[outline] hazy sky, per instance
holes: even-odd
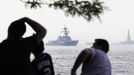
[[[10,23],[15,20],[25,16],[29,17],[37,21],[47,28],[48,32],[46,38],[43,40],[46,42],[49,40],[55,40],[59,34],[60,36],[61,34],[60,30],[65,26],[69,27],[70,33],[69,35],[75,40],[79,39],[80,41],[79,43],[94,42],[92,41],[96,38],[103,38],[107,39],[110,43],[114,43],[124,41],[126,40],[128,28],[130,31],[130,32],[132,40],[134,40],[134,4],[134,0],[104,0],[105,2],[105,6],[109,7],[110,11],[104,11],[104,13],[101,17],[102,22],[101,22],[97,19],[92,20],[94,21],[88,22],[84,19],[80,17],[74,17],[68,16],[70,17],[65,16],[63,12],[59,10],[55,10],[52,8],[48,8],[48,7],[43,5],[43,7],[35,10],[36,9],[29,9],[25,8],[23,3],[18,0],[0,0],[0,33],[0,41],[1,41],[6,38],[7,34],[7,29]],[[31,30],[29,26],[27,31],[26,36],[32,34],[32,28]]]

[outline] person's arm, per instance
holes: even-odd
[[[76,75],[76,72],[80,65],[89,57],[91,53],[88,49],[84,49],[78,56],[71,71],[71,75]]]
[[[36,45],[35,48],[34,50],[33,48],[33,53],[35,57],[36,58],[38,58],[41,54],[42,56],[42,52],[43,53],[45,49],[44,46],[44,42],[42,40],[41,43]]]
[[[27,17],[23,17],[25,18],[19,19],[29,24],[33,29],[36,33],[37,35],[37,43],[40,43],[45,36],[47,32],[46,27],[45,29],[42,25],[35,21]]]

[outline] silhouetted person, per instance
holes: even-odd
[[[71,71],[71,75],[76,75],[76,72],[78,68],[81,64],[83,64],[82,67],[81,75],[111,75],[111,64],[109,59],[107,55],[107,54],[109,50],[109,44],[106,40],[102,39],[95,39],[95,42],[91,48],[84,49],[82,52],[81,50],[81,52],[77,58]]]
[[[0,75],[35,75],[35,72],[33,70],[32,65],[30,61],[30,54],[35,50],[36,46],[36,45],[40,44],[42,40],[46,34],[47,30],[37,22],[29,18],[25,17],[22,18],[17,20],[16,20],[10,24],[9,28],[8,29],[8,34],[7,38],[0,43],[0,73],[1,73]],[[27,23],[27,25],[31,26],[32,29],[36,32],[35,34],[25,38],[22,38],[26,30],[26,26],[25,26],[26,24],[24,23]]]
[[[33,53],[35,56],[35,58],[32,62],[33,67],[35,72],[36,72],[36,75],[55,75],[54,70],[54,68],[51,55],[43,51],[45,50],[43,40],[39,45],[38,43],[36,50],[35,49]]]

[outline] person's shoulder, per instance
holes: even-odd
[[[86,48],[82,50],[88,51],[86,50],[91,50],[91,48]]]
[[[82,53],[87,54],[91,54],[91,49],[90,48],[86,48],[84,49],[83,49]]]
[[[89,52],[91,51],[91,48],[86,48],[82,51]]]
[[[50,54],[45,52],[46,53],[42,53],[44,56],[52,58],[51,57],[51,55]]]
[[[50,54],[45,52],[46,53],[41,53],[37,58],[36,56],[37,60],[39,58],[45,59],[43,58],[51,58],[51,55]]]

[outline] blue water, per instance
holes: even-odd
[[[79,53],[85,48],[87,48],[91,46],[89,45],[81,45],[77,46],[71,46],[73,47],[67,46],[45,46],[46,50],[44,50],[52,55],[53,63],[54,61],[54,66],[56,74],[57,75],[57,74],[64,75],[69,75],[70,73],[70,71],[75,60]],[[112,64],[112,75],[134,75],[134,70],[133,72],[134,68],[134,45],[111,45],[110,48],[110,52],[108,54],[110,60]],[[79,75],[81,70],[81,67],[80,67],[77,72],[77,75]]]

